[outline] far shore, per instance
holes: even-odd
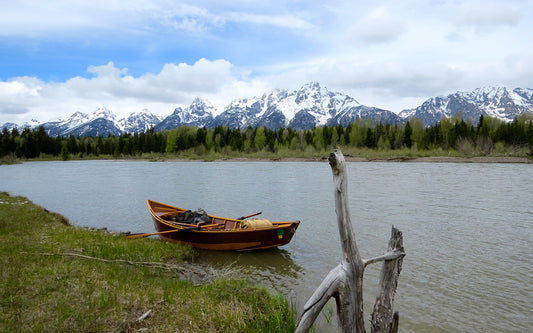
[[[347,162],[365,162],[369,163],[374,162],[391,162],[414,163],[498,163],[533,164],[533,158],[514,156],[474,156],[470,157],[452,156],[427,156],[423,157],[401,156],[393,156],[389,158],[378,156],[374,157],[354,156],[346,153],[344,156]],[[197,161],[210,162],[327,162],[328,155],[316,157],[252,157],[242,157],[202,158],[198,156],[189,155],[189,158],[184,157],[159,155],[153,156],[121,157],[117,158],[107,155],[99,158],[73,158],[70,160],[112,160],[135,161],[170,162],[199,162]],[[58,161],[62,159],[56,158],[42,158],[23,160],[25,159],[14,159],[4,160],[0,159],[0,165],[21,163],[29,161]]]
[[[387,159],[371,159],[364,157],[345,156],[345,160],[348,162],[397,162],[420,163],[510,163],[533,164],[533,159],[522,157],[486,156],[466,157],[444,156],[420,157],[414,158],[406,157],[402,157]],[[282,158],[278,159],[256,158],[249,158],[245,157],[239,158],[233,158],[215,159],[214,162],[313,162],[328,161],[326,156],[319,158]],[[166,159],[164,158],[158,161],[188,162],[195,161],[203,161],[201,160],[172,158]]]
[[[488,156],[466,157],[440,156],[436,156],[432,157],[422,157],[410,159],[411,158],[405,158],[386,160],[369,160],[365,158],[364,159],[347,157],[346,161],[363,162],[412,162],[435,163],[524,163],[529,164],[533,163],[533,159],[522,157],[492,157]]]

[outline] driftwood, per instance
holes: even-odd
[[[365,332],[363,308],[363,276],[365,267],[370,264],[383,261],[383,266],[380,278],[380,289],[375,302],[371,323],[371,332],[397,332],[398,326],[398,313],[392,313],[392,305],[404,254],[402,233],[393,226],[392,233],[387,252],[381,256],[365,260],[361,258],[356,244],[354,232],[350,217],[347,193],[347,180],[344,156],[339,149],[330,154],[329,161],[333,174],[335,207],[343,255],[341,262],[337,267],[331,270],[304,306],[304,310],[296,328],[296,332],[307,332],[311,327],[324,306],[331,297],[335,298],[341,327],[343,332]]]
[[[134,261],[123,259],[107,259],[95,257],[84,255],[77,253],[68,252],[66,253],[33,253],[33,254],[45,256],[64,256],[75,257],[90,260],[92,260],[109,263],[123,263],[131,265],[139,265],[147,267],[165,269],[169,271],[174,271],[185,275],[187,274],[206,275],[206,273],[199,270],[190,265],[189,266],[159,262],[142,262]]]

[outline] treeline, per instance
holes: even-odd
[[[395,150],[407,148],[413,150],[429,150],[433,149],[454,150],[466,155],[476,154],[481,155],[491,154],[497,145],[511,147],[529,147],[529,154],[533,153],[533,115],[523,115],[509,123],[494,118],[481,116],[477,126],[460,118],[447,118],[427,128],[419,119],[413,119],[404,124],[393,125],[378,123],[365,119],[360,119],[346,127],[340,126],[327,126],[306,130],[295,130],[288,128],[273,130],[264,127],[240,129],[231,129],[223,125],[212,129],[183,126],[169,131],[157,132],[150,130],[146,132],[105,137],[49,137],[42,126],[34,130],[25,129],[21,132],[17,129],[10,130],[3,129],[0,139],[0,156],[12,156],[18,158],[33,158],[47,156],[59,156],[64,159],[75,156],[79,158],[104,155],[111,155],[117,158],[125,156],[136,156],[145,153],[177,153],[188,152],[200,156],[216,153],[221,154],[249,154],[263,151],[274,153],[278,151],[317,153],[339,146],[380,150]]]

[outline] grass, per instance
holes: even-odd
[[[293,332],[295,311],[284,296],[272,294],[264,288],[239,279],[222,279],[211,276],[198,285],[182,277],[196,274],[195,268],[183,260],[195,254],[190,248],[146,238],[129,240],[120,235],[101,230],[72,227],[65,218],[35,205],[22,197],[12,197],[5,193],[0,193],[0,292],[0,332],[135,332],[145,328],[151,332]],[[146,313],[146,318],[139,320]]]
[[[69,160],[107,160],[117,159],[154,161],[177,160],[189,160],[208,161],[237,159],[262,160],[270,160],[274,161],[295,159],[302,160],[325,160],[335,147],[319,150],[310,146],[302,150],[295,150],[284,147],[278,147],[275,152],[264,149],[259,151],[240,152],[225,148],[218,152],[195,148],[173,153],[141,153],[134,155],[122,155],[118,156],[99,154],[101,155],[70,155]],[[370,161],[404,161],[427,157],[457,157],[461,158],[484,157],[505,157],[516,157],[533,159],[533,155],[528,145],[516,146],[506,145],[501,142],[496,143],[489,152],[483,152],[466,141],[456,149],[444,149],[440,148],[424,149],[409,148],[395,149],[375,149],[347,146],[340,146],[346,157],[354,157]],[[0,158],[0,165],[20,163],[26,159],[9,155]],[[41,154],[40,156],[29,160],[36,161],[62,160],[60,156]]]

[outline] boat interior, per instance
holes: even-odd
[[[157,213],[155,214],[168,223],[178,227],[191,227],[200,226],[202,230],[237,230],[241,228],[241,223],[242,221],[230,219],[226,219],[218,217],[210,216],[211,223],[201,222],[197,224],[193,224],[180,222],[176,222],[175,220],[177,216],[184,213],[184,211],[177,211],[173,212],[165,212]]]

